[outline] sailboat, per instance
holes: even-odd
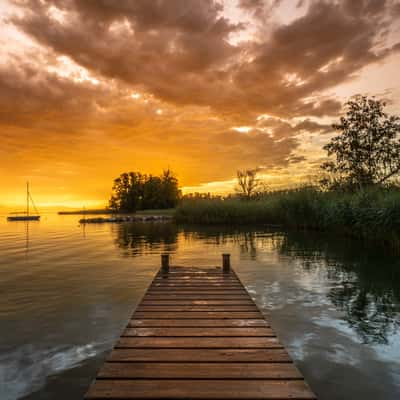
[[[26,187],[26,197],[27,201],[26,212],[14,213],[12,214],[25,214],[23,215],[11,215],[6,218],[10,221],[36,221],[40,220],[40,216],[37,210],[29,191],[29,182],[27,182]],[[36,214],[30,214],[30,203],[31,201]]]

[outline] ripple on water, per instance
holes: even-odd
[[[123,224],[78,226],[79,216],[59,216],[47,214],[39,224],[12,224],[0,219],[0,367],[1,399],[13,400],[40,389],[45,392],[51,376],[57,376],[60,383],[68,370],[77,366],[89,366],[91,360],[110,349],[159,266],[159,254],[168,250],[175,265],[220,265],[221,252],[231,253],[232,265],[261,310],[266,313],[280,339],[285,345],[315,391],[325,400],[362,398],[368,400],[379,398],[397,399],[400,391],[400,316],[400,269],[399,258],[370,249],[361,248],[355,243],[325,236],[291,232],[274,232],[256,228],[208,227],[178,227],[173,224]],[[55,394],[72,399],[65,386],[55,384]],[[91,365],[87,373],[93,378],[97,370]],[[81,393],[86,389],[81,382],[75,381]],[[40,392],[32,395],[32,399],[41,399]]]

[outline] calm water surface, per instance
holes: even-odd
[[[351,241],[314,234],[274,232],[262,228],[202,227],[176,226],[172,224],[135,224],[78,226],[79,216],[59,216],[48,214],[39,222],[7,222],[4,216],[0,216],[0,395],[1,400],[28,399],[80,399],[113,345],[159,266],[159,253],[168,251],[175,265],[219,265],[222,252],[231,252],[233,266],[258,305],[268,316],[279,337],[320,399],[400,399],[400,258]]]

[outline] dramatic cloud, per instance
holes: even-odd
[[[369,67],[382,66],[388,59],[399,58],[400,41],[399,4],[393,0],[328,1],[248,0],[167,0],[149,1],[9,0],[0,5],[4,9],[2,50],[4,59],[0,64],[0,170],[2,182],[9,184],[15,177],[6,177],[9,165],[16,159],[21,161],[15,172],[17,177],[25,177],[23,170],[37,171],[43,181],[48,167],[54,171],[54,181],[61,175],[67,195],[84,190],[83,196],[99,199],[104,196],[113,176],[124,170],[135,168],[153,172],[169,165],[178,172],[185,186],[232,179],[237,168],[262,166],[277,171],[297,163],[313,165],[316,159],[311,140],[317,147],[330,131],[330,122],[339,115],[343,99],[335,94],[336,87],[353,82]],[[99,178],[92,192],[81,183],[97,169]],[[394,87],[381,87],[383,91]]]
[[[42,44],[70,57],[77,63],[96,73],[112,78],[117,78],[131,85],[140,87],[165,100],[180,104],[193,104],[210,106],[223,113],[253,113],[272,112],[282,115],[333,115],[339,110],[339,103],[332,100],[320,104],[316,101],[307,101],[309,97],[334,86],[350,78],[368,64],[380,61],[394,50],[394,46],[382,46],[388,27],[389,6],[383,1],[344,1],[340,4],[320,1],[311,4],[307,14],[288,25],[279,26],[263,41],[238,43],[235,47],[229,43],[230,37],[243,28],[243,24],[234,24],[221,15],[222,6],[211,1],[164,0],[155,2],[144,0],[126,2],[57,0],[49,1],[30,0],[22,2],[27,13],[13,22],[21,29]],[[241,1],[241,7],[258,9],[262,8],[262,1]],[[281,2],[274,2],[268,7],[275,7]]]

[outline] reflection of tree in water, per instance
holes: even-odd
[[[395,333],[400,327],[400,260],[393,255],[387,254],[381,249],[342,237],[332,236],[315,232],[290,231],[285,233],[256,228],[252,229],[248,227],[213,227],[200,227],[184,230],[186,236],[214,243],[216,245],[223,245],[231,243],[240,248],[241,254],[249,255],[251,259],[257,259],[257,252],[266,250],[277,251],[282,255],[296,259],[304,271],[312,273],[316,271],[322,274],[331,284],[331,288],[328,293],[328,298],[338,310],[344,313],[344,320],[357,334],[364,343],[387,343],[389,337]]]
[[[330,282],[331,288],[328,293],[328,298],[337,309],[344,313],[344,320],[358,335],[364,343],[387,343],[389,338],[400,326],[400,261],[394,256],[352,240],[314,233],[298,232],[276,232],[245,227],[213,226],[179,226],[168,223],[135,223],[115,225],[115,240],[118,246],[123,249],[127,255],[136,256],[156,251],[176,251],[178,234],[186,240],[192,240],[217,246],[233,245],[240,248],[240,253],[256,260],[258,251],[270,249],[284,256],[293,258],[301,264],[302,270],[310,273],[319,272]]]
[[[239,247],[241,255],[246,255],[250,257],[250,259],[255,260],[257,256],[257,249],[272,248],[275,241],[282,239],[282,234],[275,231],[260,231],[260,229],[245,226],[233,227],[228,225],[224,226],[214,225],[183,225],[179,227],[186,240],[200,240],[208,244],[212,244],[216,246],[222,246],[232,244]]]
[[[177,242],[178,230],[175,224],[169,223],[142,223],[136,222],[134,223],[129,223],[117,224],[114,226],[115,242],[124,252],[127,256],[137,256],[149,253],[158,250],[161,252],[168,252],[176,250],[177,246]]]
[[[335,283],[329,292],[328,297],[331,301],[340,311],[345,313],[345,320],[355,331],[364,343],[387,343],[389,337],[395,333],[400,327],[400,262],[394,255],[386,254],[381,250],[377,250],[352,240],[341,239],[313,234],[297,233],[289,232],[278,248],[281,254],[293,256],[301,260],[304,269],[311,270],[321,267],[321,260],[326,269],[327,278]]]

